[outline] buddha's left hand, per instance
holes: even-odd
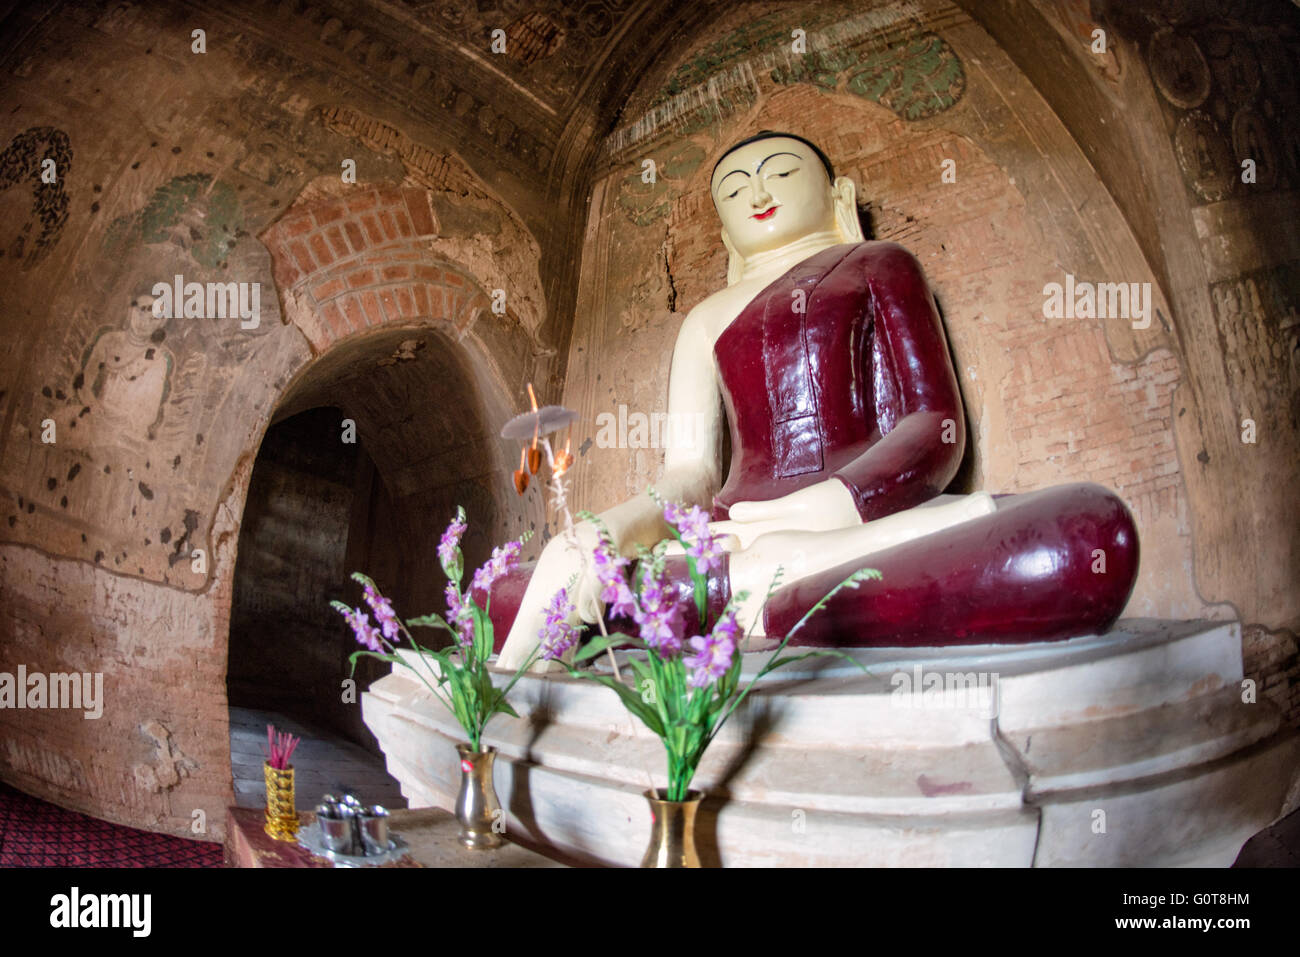
[[[779,523],[782,528],[806,531],[823,531],[860,525],[862,521],[848,488],[837,479],[831,478],[775,499],[759,501],[755,500],[738,502],[729,507],[729,519],[739,523]]]

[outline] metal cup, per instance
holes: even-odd
[[[319,814],[318,808],[318,821],[321,831],[322,840],[327,849],[337,853],[353,854],[355,810],[347,806],[334,805],[330,809],[334,811],[333,815]]]
[[[377,855],[387,852],[390,846],[388,830],[389,812],[381,806],[375,805],[363,810],[358,819],[360,823],[362,840],[365,854],[370,855]]]

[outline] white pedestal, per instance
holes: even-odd
[[[1247,839],[1300,804],[1300,740],[1268,702],[1243,704],[1240,628],[1234,623],[1127,620],[1109,634],[1035,645],[926,649],[876,649],[854,652],[871,676],[835,659],[814,659],[771,674],[716,738],[692,785],[709,795],[701,810],[696,839],[704,862],[729,866],[1105,866],[1230,865]],[[496,786],[513,837],[591,864],[636,865],[651,831],[645,789],[665,785],[663,748],[606,687],[566,677],[529,675],[509,696],[521,719],[497,715],[484,739],[497,748]],[[452,717],[405,668],[397,668],[362,695],[363,714],[412,807],[453,807],[460,776],[454,744],[465,738]],[[750,655],[745,670],[754,671],[768,656]]]

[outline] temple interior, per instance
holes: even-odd
[[[363,714],[363,692],[391,669],[371,660],[348,671],[356,641],[328,601],[360,601],[348,574],[364,569],[407,616],[440,609],[446,583],[435,548],[458,505],[466,509],[465,564],[474,569],[502,542],[531,531],[523,556],[533,560],[562,527],[540,481],[517,493],[520,446],[499,430],[535,398],[575,411],[569,503],[595,513],[642,493],[664,475],[664,450],[645,424],[667,408],[670,363],[684,316],[727,283],[728,261],[710,191],[714,166],[730,145],[766,128],[811,139],[853,183],[865,239],[900,243],[920,262],[941,317],[963,406],[965,451],[948,493],[1019,493],[1077,481],[1105,486],[1129,509],[1141,543],[1140,568],[1121,619],[1226,626],[1242,674],[1280,740],[1300,726],[1300,357],[1300,9],[1282,0],[821,0],[817,2],[440,0],[165,0],[28,3],[0,3],[0,322],[0,674],[103,674],[102,716],[0,699],[0,782],[66,809],[152,832],[221,842],[238,786],[231,732],[263,712],[319,729],[383,779],[385,750]],[[1051,284],[1126,284],[1125,311],[1099,293],[1086,310],[1044,303]],[[187,284],[236,284],[243,313],[189,311]],[[1247,828],[1260,831],[1300,799],[1294,783]],[[1266,759],[1294,781],[1298,749],[1288,743]],[[431,794],[401,781],[413,808]],[[171,317],[146,303],[174,299]]]

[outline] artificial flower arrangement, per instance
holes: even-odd
[[[498,712],[519,717],[505,698],[521,676],[537,659],[540,650],[524,662],[503,688],[495,688],[487,665],[494,649],[494,631],[489,615],[490,597],[481,610],[468,591],[461,590],[464,562],[460,541],[467,528],[464,508],[460,509],[441,537],[438,547],[439,560],[448,582],[445,590],[447,617],[432,613],[403,621],[397,616],[390,599],[383,595],[369,577],[357,571],[351,577],[363,585],[363,597],[375,619],[361,607],[353,608],[337,600],[330,604],[344,616],[358,640],[367,649],[354,652],[349,658],[354,672],[359,657],[370,657],[408,667],[454,716],[464,731],[474,752],[481,752],[484,727]],[[496,548],[487,562],[474,573],[471,585],[489,596],[494,583],[517,565],[522,547],[532,533]],[[438,628],[450,633],[454,643],[442,650],[432,650],[417,643],[408,628],[416,627]],[[423,672],[397,653],[403,636],[420,655]],[[431,659],[440,665],[435,671],[429,664]]]
[[[707,514],[699,508],[660,502],[668,529],[685,550],[701,632],[683,641],[683,612],[664,576],[666,541],[652,551],[641,547],[636,569],[629,574],[630,559],[616,554],[608,533],[591,512],[579,515],[597,526],[601,540],[591,555],[609,616],[629,618],[637,624],[638,634],[608,633],[602,615],[601,634],[586,642],[573,658],[574,664],[589,660],[619,645],[646,651],[645,659],[628,657],[639,688],[631,688],[617,677],[567,666],[570,676],[599,682],[616,692],[629,712],[661,739],[668,757],[666,801],[686,801],[699,761],[724,724],[761,678],[784,665],[815,656],[836,656],[863,667],[844,652],[826,649],[781,656],[790,640],[839,590],[882,578],[877,569],[859,569],[837,585],[809,610],[781,640],[762,667],[744,687],[740,685],[742,633],[734,609],[748,597],[746,592],[737,593],[713,622],[707,616],[707,575],[722,563],[720,537],[710,534]],[[580,629],[569,623],[575,610],[566,588],[554,595],[539,637],[541,658],[558,661],[579,642]],[[779,583],[774,579],[768,597]]]

